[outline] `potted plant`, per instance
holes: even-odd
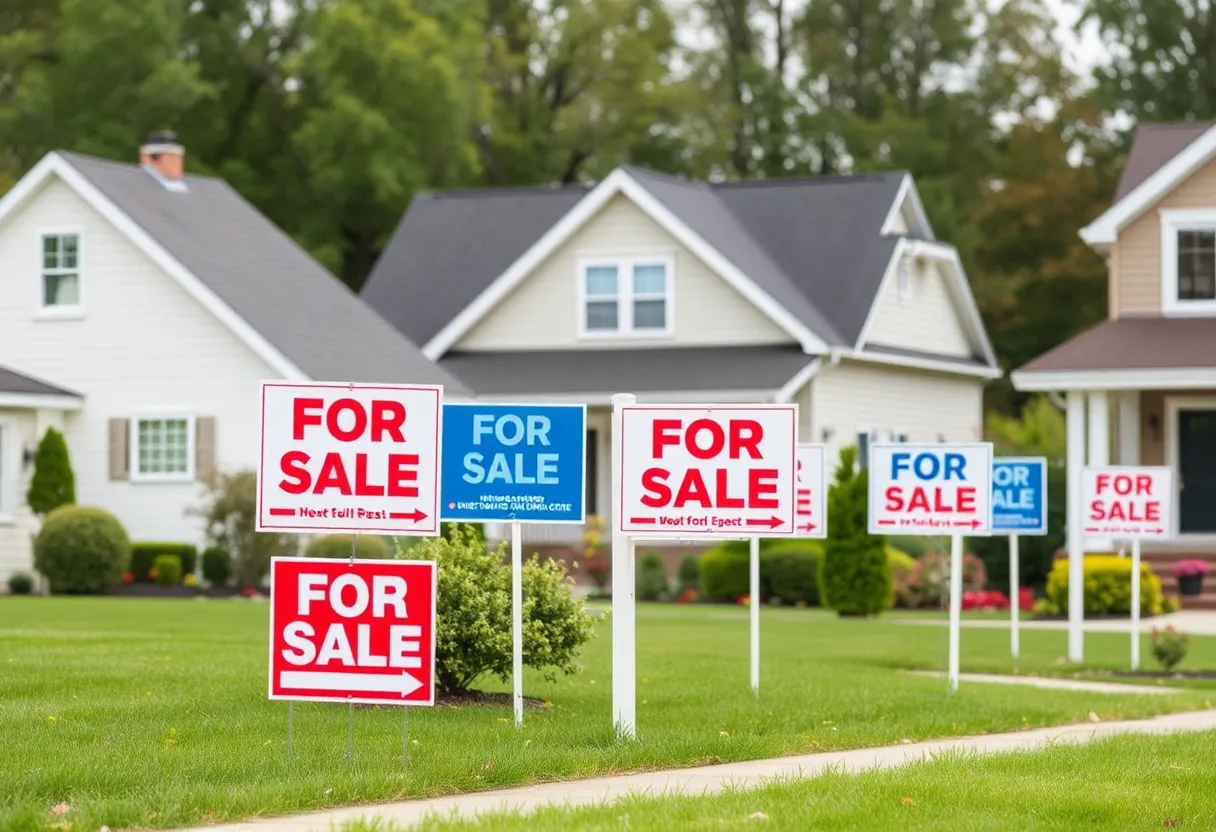
[[[1212,568],[1205,561],[1194,559],[1190,559],[1173,563],[1172,572],[1178,583],[1180,594],[1184,596],[1199,596],[1202,592],[1203,576]]]

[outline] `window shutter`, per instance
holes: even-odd
[[[125,419],[109,419],[109,480],[126,480],[129,476],[129,421]]]
[[[215,458],[215,417],[198,417],[195,421],[196,426],[195,465],[196,480],[205,481],[211,477],[215,470],[216,465]]]

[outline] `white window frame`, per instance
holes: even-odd
[[[18,505],[19,473],[21,450],[17,436],[17,421],[12,417],[0,415],[0,525],[10,525],[14,523]]]
[[[674,334],[675,296],[675,257],[670,251],[621,255],[582,255],[577,258],[578,304],[577,310],[578,336],[581,340],[646,339],[658,339],[671,338]],[[616,330],[589,330],[587,326],[587,310],[586,273],[589,268],[615,266],[618,271],[617,297],[618,309],[618,325]],[[633,329],[633,304],[635,300],[659,299],[657,295],[644,295],[636,298],[633,291],[633,268],[638,265],[662,265],[665,270],[665,326],[661,329]]]
[[[37,229],[37,317],[45,319],[73,319],[83,317],[85,300],[85,231],[79,226],[57,226]],[[77,241],[77,262],[76,267],[78,300],[76,304],[68,305],[47,305],[45,281],[49,271],[44,267],[44,239],[50,237],[75,236]]]
[[[905,256],[900,259],[897,269],[896,277],[898,301],[902,305],[907,305],[913,299],[915,291],[916,264],[913,258]]]
[[[1196,315],[1201,316],[1216,315],[1216,299],[1180,300],[1178,296],[1178,233],[1185,231],[1216,231],[1216,209],[1163,209],[1159,212],[1161,224],[1161,269],[1162,313],[1168,316]]]
[[[186,413],[171,411],[148,411],[135,413],[129,417],[128,434],[129,462],[129,481],[136,482],[164,483],[169,482],[191,482],[195,480],[196,472],[196,417]],[[186,472],[160,473],[144,473],[140,471],[139,446],[139,424],[144,421],[182,421],[186,421],[187,461],[187,468]]]

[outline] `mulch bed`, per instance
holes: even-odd
[[[138,583],[122,584],[111,589],[106,594],[114,596],[129,597],[174,598],[194,598],[200,596],[210,598],[235,598],[241,596],[241,591],[233,587],[226,587],[202,589],[198,587],[190,587],[182,586],[166,587],[151,583]],[[268,597],[268,593],[260,592],[261,596]]]

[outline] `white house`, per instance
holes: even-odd
[[[201,495],[200,479],[213,469],[255,469],[258,455],[258,382],[265,378],[434,383],[457,395],[465,390],[459,381],[438,367],[223,181],[183,173],[183,150],[171,134],[157,134],[140,151],[140,165],[127,165],[70,153],[50,152],[0,200],[0,582],[13,572],[31,570],[30,540],[36,524],[24,501],[35,447],[49,425],[64,430],[76,478],[78,504],[104,507],[122,520],[133,540],[202,542],[200,522],[184,513]]]
[[[590,405],[588,506],[601,516],[609,514],[609,399],[614,392],[634,392],[645,402],[798,402],[802,440],[827,442],[831,461],[840,447],[877,439],[927,442],[976,440],[982,436],[982,385],[1000,373],[956,249],[935,239],[910,175],[901,172],[756,182],[700,183],[623,166],[594,187],[514,188],[422,194],[414,200],[362,291],[363,298],[442,367],[459,377],[480,400],[581,402]],[[529,526],[530,543],[564,544],[577,539],[578,527]]]

